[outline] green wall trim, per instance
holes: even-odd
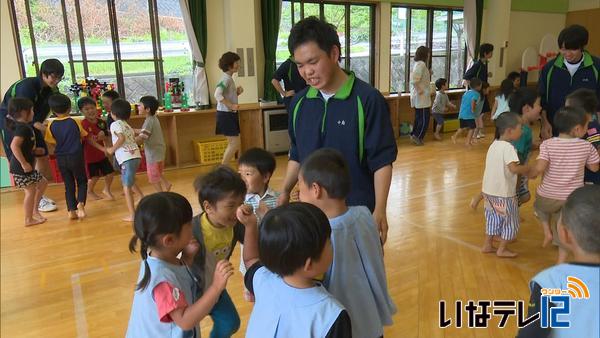
[[[568,12],[569,4],[569,0],[511,0],[511,11],[525,11],[547,13],[558,13],[563,14]]]
[[[407,5],[416,6],[420,5],[427,6],[436,6],[457,7],[464,7],[464,0],[401,0],[403,1],[397,0],[382,0],[379,2],[387,2],[393,5]]]

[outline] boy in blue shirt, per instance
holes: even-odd
[[[333,255],[332,244],[330,240],[331,230],[327,217],[318,207],[307,203],[298,202],[276,208],[267,213],[260,226],[260,237],[258,233],[257,220],[250,206],[244,205],[237,210],[237,218],[245,225],[244,250],[244,263],[248,270],[245,276],[245,287],[255,294],[256,301],[249,320],[246,334],[247,338],[321,337],[332,338],[353,337],[349,314],[344,308],[316,279],[328,270],[332,262]]]
[[[397,150],[387,103],[379,91],[356,77],[352,72],[345,72],[339,65],[341,47],[335,26],[310,16],[298,22],[291,30],[288,45],[301,75],[309,86],[295,95],[289,109],[289,132],[291,144],[287,169],[279,204],[286,203],[289,199],[290,193],[297,182],[300,165],[313,151],[325,147],[333,148],[341,152],[348,163],[352,180],[352,186],[347,199],[349,205],[365,205],[371,210],[378,226],[382,242],[386,241],[388,228],[386,214],[387,199],[391,181],[392,165],[396,158]]]
[[[327,215],[332,228],[331,241],[333,248],[333,263],[325,275],[323,283],[326,289],[347,308],[352,322],[353,337],[376,338],[383,335],[383,327],[393,324],[392,316],[397,310],[388,292],[382,248],[376,225],[367,208],[363,206],[347,207],[345,200],[351,184],[348,167],[342,155],[334,149],[323,148],[316,151],[306,159],[301,168],[299,178],[299,193],[301,201],[310,203],[318,207]]]
[[[459,113],[459,128],[451,138],[452,138],[453,143],[456,143],[456,138],[461,135],[466,130],[468,130],[467,136],[465,144],[469,148],[473,143],[473,138],[476,127],[475,116],[475,112],[477,104],[481,98],[479,91],[481,90],[482,82],[477,78],[470,79],[470,88],[463,96],[461,102]]]
[[[600,186],[594,185],[589,185],[576,189],[571,193],[562,209],[562,217],[558,224],[557,231],[563,246],[573,253],[574,261],[553,266],[537,274],[529,283],[531,293],[527,318],[541,311],[542,289],[570,289],[573,281],[578,284],[577,288],[584,290],[586,285],[588,293],[579,298],[569,297],[570,312],[568,316],[559,316],[561,321],[569,319],[570,323],[570,328],[542,328],[539,319],[519,330],[517,338],[536,337],[536,338],[549,337],[563,338],[570,337],[600,337],[600,323],[598,319],[600,312],[600,249],[600,210],[597,205],[600,200]],[[557,305],[549,301],[550,306],[554,307]]]

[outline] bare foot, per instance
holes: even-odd
[[[133,222],[133,218],[134,217],[128,216],[121,219],[121,220],[125,222]]]
[[[478,198],[474,197],[473,197],[470,202],[470,207],[474,210],[476,210],[480,201]]]
[[[33,217],[31,218],[33,219],[27,220],[25,222],[25,227],[27,227],[35,225],[44,223],[46,220],[47,219],[40,220]]]
[[[39,221],[44,221],[44,223],[47,219],[40,214],[38,213],[34,213],[32,216],[32,218]]]
[[[113,200],[115,199],[111,192],[108,190],[103,190],[102,192],[104,196],[105,196],[107,200]]]
[[[493,247],[494,246],[489,246],[485,245],[481,250],[482,253],[493,253],[497,252],[497,248]]]
[[[497,256],[503,258],[514,258],[518,256],[518,254],[507,249],[505,249],[502,251],[498,250],[496,253]]]
[[[553,241],[553,236],[551,232],[546,234],[545,233],[545,237],[542,246],[544,248]]]
[[[93,191],[89,191],[91,192],[88,192],[88,196],[92,199],[94,200],[98,200],[102,199],[102,197],[94,192]]]
[[[442,140],[442,137],[438,134],[434,134],[434,139],[440,141]]]
[[[81,219],[85,218],[87,215],[83,207],[79,208],[78,207],[77,214],[78,218]]]
[[[456,135],[455,134],[451,136],[451,141],[452,139],[453,144],[456,144]]]
[[[73,220],[78,219],[78,217],[77,212],[73,210],[74,211],[69,211],[68,213],[69,219]]]
[[[171,190],[172,186],[172,184],[170,183],[165,187],[165,191],[168,192]]]

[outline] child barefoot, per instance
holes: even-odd
[[[454,109],[457,107],[452,103],[451,103],[445,91],[448,89],[447,80],[444,78],[439,78],[435,83],[437,90],[435,99],[433,103],[432,110],[432,114],[437,124],[434,135],[434,139],[438,140],[442,140],[440,133],[442,129],[444,122],[444,118],[443,114],[448,110],[448,106]]]
[[[110,127],[113,146],[106,150],[109,155],[114,154],[120,167],[122,184],[129,214],[121,220],[132,223],[134,211],[133,190],[139,195],[143,197],[143,193],[135,183],[135,176],[141,160],[141,156],[139,148],[135,141],[134,132],[130,125],[126,122],[130,118],[131,110],[131,106],[126,100],[118,99],[112,103],[112,109],[111,114],[114,121]]]
[[[7,127],[13,131],[14,135],[10,147],[12,151],[12,155],[10,159],[10,172],[12,175],[16,186],[24,190],[25,196],[23,204],[25,216],[25,226],[29,226],[45,222],[46,220],[39,212],[38,205],[47,186],[47,180],[35,169],[35,135],[30,123],[33,119],[33,104],[29,99],[16,97],[10,100],[8,104]]]
[[[517,114],[508,112],[500,115],[496,120],[496,139],[490,146],[487,153],[482,187],[482,191],[485,201],[486,239],[482,249],[482,253],[495,253],[499,257],[513,258],[518,255],[508,249],[507,244],[515,239],[519,228],[519,213],[516,192],[517,175],[527,175],[529,169],[526,165],[519,165],[519,160],[516,150],[510,142],[517,140],[521,136],[522,130],[521,119]],[[501,240],[497,249],[493,245],[494,236],[500,236]]]
[[[103,198],[94,192],[94,188],[100,177],[104,176],[105,182],[105,186],[102,192],[105,197],[109,200],[115,200],[111,192],[111,186],[114,175],[114,170],[104,151],[87,142],[84,145],[84,155],[90,178],[88,184],[88,195],[95,200]],[[87,131],[89,138],[93,139],[96,143],[102,147],[105,145],[105,140],[108,136],[107,123],[97,117],[96,102],[89,97],[81,97],[77,103],[80,111],[82,112],[85,118],[82,122],[82,127]]]
[[[585,166],[593,172],[598,171],[600,159],[599,154],[592,144],[580,138],[587,133],[588,117],[582,109],[571,107],[566,107],[559,110],[554,116],[554,126],[559,131],[559,136],[544,141],[540,146],[540,152],[536,163],[530,175],[532,177],[543,174],[542,181],[537,190],[534,206],[535,213],[542,225],[544,232],[543,248],[552,242],[559,247],[558,264],[563,263],[569,254],[562,246],[556,235],[556,224],[562,207],[570,193],[585,184],[583,179]]]
[[[170,191],[172,184],[163,176],[165,154],[166,148],[159,119],[155,115],[159,105],[158,100],[152,96],[145,96],[140,99],[139,107],[139,111],[146,116],[139,138],[144,144],[144,150],[146,161],[148,180],[155,188],[157,192],[164,191]]]
[[[192,217],[192,208],[188,201],[178,193],[160,192],[141,199],[135,214],[134,233],[129,245],[129,250],[134,253],[137,242],[140,241],[140,252],[142,259],[137,287],[134,296],[126,337],[200,337],[199,322],[207,316],[220,297],[228,280],[233,273],[233,267],[228,261],[222,260],[217,263],[210,286],[206,288],[199,299],[195,299],[200,293],[198,284],[188,268],[199,248],[198,243],[193,240],[191,223]],[[181,252],[181,259],[177,258]]]
[[[475,114],[477,102],[481,99],[480,91],[483,83],[477,78],[473,78],[470,82],[470,89],[462,96],[459,114],[460,127],[451,138],[454,144],[456,141],[457,137],[461,135],[464,131],[468,130],[467,136],[465,144],[468,148],[473,144],[474,132],[476,128],[476,124],[475,120],[476,118]]]

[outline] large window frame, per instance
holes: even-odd
[[[317,5],[320,19],[325,21],[325,6],[329,5],[344,6],[344,33],[345,39],[342,43],[341,60],[340,66],[346,70],[351,70],[351,6],[361,6],[368,7],[370,12],[370,18],[369,23],[370,27],[369,36],[369,79],[361,79],[373,85],[375,81],[375,66],[376,17],[376,4],[367,2],[342,1],[304,0],[281,0],[290,4],[291,8],[291,26],[306,16],[312,15],[314,13],[306,13],[305,9],[306,5],[313,6]],[[278,65],[282,60],[278,60]]]
[[[110,35],[112,42],[112,58],[102,58],[98,59],[90,58],[85,49],[90,46],[86,42],[82,20],[80,0],[59,0],[59,4],[62,17],[56,19],[63,22],[68,58],[68,64],[64,64],[66,77],[73,82],[98,75],[90,73],[90,64],[109,63],[114,64],[114,74],[117,90],[122,97],[126,98],[129,90],[126,86],[127,73],[123,69],[136,63],[142,63],[152,64],[156,89],[156,93],[150,93],[162,99],[165,90],[164,85],[166,75],[163,68],[163,52],[161,46],[160,26],[157,0],[147,0],[148,17],[150,29],[149,33],[152,46],[152,57],[130,58],[121,54],[121,42],[119,38],[119,23],[118,16],[124,14],[118,14],[116,0],[105,0],[107,8],[101,8],[108,11],[108,24],[110,28]],[[27,37],[30,39],[33,59],[33,65],[38,75],[41,61],[38,56],[38,44],[36,44],[35,28],[33,24],[30,0],[24,0],[25,11],[29,33]],[[17,19],[16,0],[8,0],[9,8],[16,30],[15,38],[18,51],[18,61],[23,75],[28,76],[25,63],[23,46],[19,32],[19,23]],[[67,17],[67,1],[72,12],[74,5],[74,13],[68,13],[77,19]],[[190,59],[190,74],[192,68]],[[74,28],[73,21],[77,22]],[[132,88],[131,93],[136,92]],[[109,75],[113,75],[111,70]]]
[[[428,64],[432,66],[432,61],[434,57],[445,57],[447,61],[445,67],[443,76],[447,80],[450,87],[452,59],[452,45],[453,29],[452,27],[454,12],[463,12],[463,8],[457,7],[437,7],[411,6],[395,4],[391,8],[390,17],[391,15],[390,25],[393,25],[393,10],[402,8],[406,10],[406,31],[404,32],[406,37],[405,46],[404,73],[404,87],[402,91],[398,90],[392,92],[397,93],[405,93],[409,92],[410,85],[411,61],[414,57],[414,52],[411,51],[412,31],[412,11],[419,10],[423,10],[427,11],[426,38],[425,46],[429,48],[430,52]],[[434,19],[434,12],[446,12],[446,45],[443,53],[436,53],[433,51]],[[465,43],[462,49],[462,60],[463,74],[466,70],[467,58],[467,47]],[[390,63],[390,89],[394,88],[393,87],[392,63]],[[458,89],[463,87],[458,86],[456,87],[451,87],[448,89]],[[435,78],[443,77],[437,74],[434,74]],[[390,62],[392,56],[392,51],[390,50]],[[395,38],[392,33],[391,39]],[[431,81],[436,81],[433,77]]]

